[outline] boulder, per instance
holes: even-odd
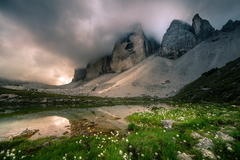
[[[185,22],[178,20],[173,20],[171,23],[170,27],[168,28],[166,33],[164,34],[163,38],[159,52],[159,54],[161,57],[165,57],[169,59],[176,59],[178,58],[194,47],[195,47],[196,43],[196,36],[194,35],[192,26]]]
[[[191,134],[195,139],[198,138],[196,139],[203,138],[200,134],[196,133],[193,133]]]
[[[86,69],[85,68],[81,68],[79,69],[75,69],[74,75],[74,79],[73,77],[72,82],[76,82],[80,80],[84,80],[86,77]]]
[[[112,58],[110,66],[112,71],[118,73],[122,72],[132,67],[143,60],[147,57],[153,54],[158,47],[156,42],[152,39],[150,41],[145,37],[141,24],[137,24],[134,32],[129,34],[116,43],[112,52]]]
[[[204,157],[207,157],[211,159],[216,159],[215,155],[210,151],[206,149],[201,149],[201,151]]]
[[[166,120],[162,120],[161,122],[163,126],[163,128],[168,129],[166,130],[171,130],[172,126],[172,124],[178,122],[170,119],[164,119]]]
[[[192,160],[191,156],[192,157],[191,155],[188,155],[185,153],[180,154],[182,153],[178,153],[177,158],[180,160]]]
[[[99,59],[92,61],[89,63],[88,63],[86,71],[86,79],[84,80],[90,80],[95,78],[99,76],[100,75],[105,74],[111,72],[110,64],[111,58],[111,56],[107,56],[103,57]]]
[[[237,20],[233,22],[231,19],[222,27],[221,31],[224,32],[231,32],[236,28],[239,26],[240,26],[240,21]]]
[[[209,148],[213,148],[214,146],[213,142],[211,142],[213,141],[209,139],[205,137],[206,138],[204,138],[200,141],[201,142],[197,144],[196,143],[195,148],[204,148],[208,149]]]
[[[217,131],[215,137],[218,138],[222,138],[224,140],[229,141],[233,141],[236,140],[232,137],[219,131]]]
[[[5,138],[5,141],[10,141],[14,139],[26,137],[30,137],[39,131],[38,129],[29,129],[27,128],[19,134],[12,136],[8,136],[10,137]]]
[[[194,30],[194,34],[196,35],[197,43],[198,44],[202,42],[204,40],[209,38],[215,34],[215,30],[207,20],[203,19],[198,15],[200,14],[197,14],[193,17],[192,22],[192,26]]]

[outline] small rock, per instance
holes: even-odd
[[[84,130],[80,133],[83,135],[90,135],[90,133]]]
[[[201,151],[204,157],[207,157],[211,159],[216,159],[215,155],[210,151],[206,149],[201,149]]]
[[[186,153],[181,153],[183,154],[179,153],[177,156],[178,159],[181,160],[192,160],[191,155],[187,155]]]
[[[97,124],[89,124],[88,127],[93,127],[99,125]]]
[[[5,140],[5,141],[9,141],[13,140],[13,136],[8,136],[10,137],[6,137]]]
[[[51,141],[56,141],[60,139],[62,137],[56,137],[56,138]]]
[[[215,136],[223,139],[224,140],[230,141],[234,141],[235,139],[232,137],[219,131],[217,131]]]
[[[51,142],[46,142],[41,145],[44,147],[51,145]]]
[[[213,148],[214,146],[213,142],[211,142],[213,141],[209,139],[205,137],[206,138],[204,138],[200,141],[201,142],[197,144],[196,143],[195,148],[208,148],[206,149],[210,148]]]
[[[122,118],[116,117],[114,117],[114,120],[118,120]]]
[[[172,126],[172,123],[174,123],[178,122],[170,119],[164,119],[166,120],[162,120],[161,122],[163,126],[163,128],[168,129],[166,130],[171,130]]]
[[[199,135],[201,134],[195,133],[190,134],[195,138],[200,139],[198,138],[203,138],[203,136]]]
[[[232,126],[228,127],[233,130],[236,130],[236,127]]]
[[[70,132],[66,131],[62,134],[65,135],[69,133]]]

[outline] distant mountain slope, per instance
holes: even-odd
[[[120,74],[102,85],[107,86],[107,84],[115,84],[100,90],[101,85],[97,86],[98,89],[94,90],[96,94],[102,96],[139,96],[143,94],[146,95],[162,97],[166,97],[174,95],[178,91],[186,85],[200,77],[202,73],[203,73],[213,68],[220,67],[224,66],[227,62],[237,59],[240,55],[240,27],[232,32],[226,33],[221,33],[206,40],[201,43],[188,52],[183,56],[176,60],[170,60],[165,58],[159,57],[150,57],[127,71]]]
[[[42,91],[48,92],[75,95],[85,95],[115,97],[126,97],[149,96],[155,96],[163,98],[166,97],[173,96],[186,85],[192,82],[201,76],[201,74],[217,67],[219,68],[224,66],[228,62],[232,61],[240,57],[240,26],[231,32],[221,32],[217,35],[205,40],[196,46],[191,50],[178,59],[174,60],[167,59],[156,55],[151,56],[124,72],[117,74],[105,74],[83,84],[80,87],[72,89],[58,90],[51,89]]]
[[[203,73],[201,77],[191,83],[183,88],[174,98],[175,99],[190,101],[199,101],[204,100],[202,101],[217,102],[226,102],[234,104],[240,104],[240,58],[228,63],[223,67],[219,69],[215,68],[207,72]]]

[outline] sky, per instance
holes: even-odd
[[[15,80],[39,82],[54,85],[59,85],[69,83],[73,77],[75,68],[85,68],[88,62],[106,55],[110,55],[115,44],[118,39],[130,31],[130,25],[137,23],[141,23],[146,37],[154,37],[157,41],[161,42],[163,36],[173,19],[177,19],[185,21],[192,25],[192,17],[197,13],[204,19],[207,19],[215,29],[221,29],[224,24],[230,19],[235,20],[240,20],[240,0],[133,0],[0,0],[0,77]]]

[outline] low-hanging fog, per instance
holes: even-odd
[[[160,42],[163,35],[173,19],[179,19],[187,22],[191,24],[192,17],[197,13],[203,18],[209,20],[212,25],[215,29],[219,29],[230,19],[235,20],[240,18],[240,0],[203,0],[199,1],[195,0],[86,0],[0,0],[0,77],[9,79],[40,82],[50,84],[58,85],[70,82],[73,76],[75,68],[81,68],[85,67],[89,61],[111,53],[115,42],[123,35],[127,32],[129,32],[129,28],[132,24],[140,22],[142,24],[146,37],[152,36]]]

